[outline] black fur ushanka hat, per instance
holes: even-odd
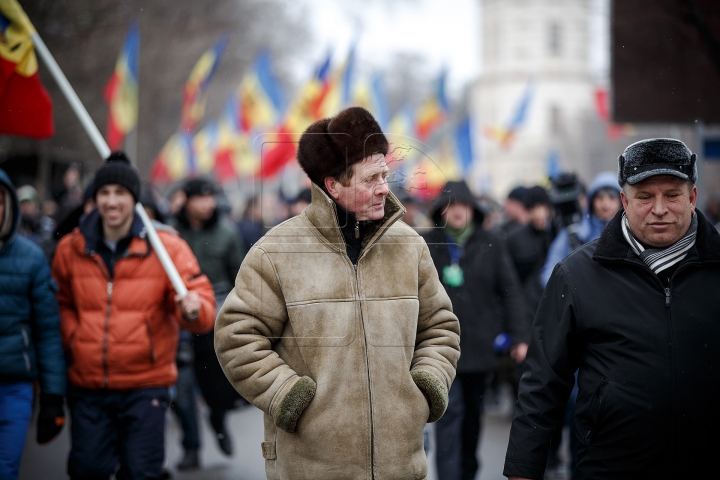
[[[313,182],[324,189],[324,178],[330,176],[336,176],[352,165],[361,161],[367,157],[377,153],[388,154],[389,144],[378,123],[368,111],[360,107],[351,107],[340,112],[334,117],[320,120],[311,125],[301,136],[297,154],[298,161],[301,167]]]

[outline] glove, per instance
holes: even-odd
[[[65,422],[65,417],[63,405],[63,397],[59,395],[49,394],[40,394],[40,408],[37,423],[37,442],[40,444],[45,444],[53,440],[60,432]]]

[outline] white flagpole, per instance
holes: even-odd
[[[74,90],[45,44],[36,31],[30,36],[39,55],[43,60],[63,93],[69,102],[99,153],[102,159],[106,159],[111,153],[110,149]],[[188,291],[169,255],[142,205],[139,201],[135,206],[135,211],[140,217],[146,229],[150,242],[158,257],[176,292],[176,297],[180,299],[184,298]]]
[[[37,32],[30,35],[36,50],[45,63],[47,67],[76,114],[102,158],[106,159],[111,153],[110,149],[74,90],[45,44]]]

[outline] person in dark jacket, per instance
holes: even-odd
[[[620,196],[620,189],[617,184],[616,175],[612,172],[601,172],[594,179],[588,191],[587,198],[587,208],[579,222],[560,230],[550,246],[545,263],[540,275],[542,286],[546,284],[556,264],[574,250],[582,245],[599,237],[601,232],[621,207]]]
[[[503,205],[503,210],[505,217],[505,221],[497,227],[497,233],[504,238],[510,233],[522,226],[530,222],[529,213],[527,207],[528,201],[528,197],[529,188],[522,186],[517,186],[510,191]]]
[[[631,144],[619,158],[618,176],[624,210],[617,213],[598,239],[577,249],[555,267],[547,286],[534,323],[531,346],[522,380],[503,473],[513,479],[543,479],[550,436],[559,427],[563,409],[574,383],[574,372],[578,370],[578,393],[574,432],[580,444],[575,479],[645,479],[716,478],[720,438],[715,432],[720,424],[718,366],[720,362],[720,299],[716,292],[720,281],[720,235],[697,209],[696,157],[681,141],[670,139],[651,139]]]
[[[525,207],[529,213],[530,222],[517,228],[508,234],[507,241],[508,251],[512,259],[521,284],[526,305],[527,322],[529,331],[536,310],[541,298],[544,285],[540,282],[540,275],[553,238],[549,223],[550,217],[550,199],[548,193],[543,187],[536,185],[527,190]]]
[[[245,249],[235,229],[219,216],[216,199],[217,187],[212,181],[204,178],[196,178],[188,181],[183,188],[186,198],[185,204],[177,214],[172,224],[197,257],[202,272],[206,274],[213,286],[218,307],[222,305],[227,295],[233,287],[236,274],[245,255]],[[241,398],[226,378],[218,362],[214,348],[213,331],[203,335],[197,335],[192,339],[193,346],[195,378],[205,400],[210,409],[210,422],[215,432],[219,447],[227,455],[232,455],[232,443],[225,424],[226,412],[236,407]],[[178,468],[184,469],[198,467],[199,432],[195,426],[195,438],[191,435],[193,422],[197,424],[192,388],[193,380],[184,375],[179,378],[176,402],[186,436],[183,442],[185,454]],[[180,370],[187,366],[180,355]],[[181,354],[183,345],[181,340]]]
[[[30,240],[17,234],[21,218],[18,198],[15,189],[4,171],[0,169],[0,479],[17,479],[20,462],[33,404],[33,382],[39,378],[40,394],[40,410],[37,423],[37,441],[42,444],[51,441],[61,430],[65,419],[63,401],[66,391],[65,363],[61,337],[59,311],[56,295],[57,287],[50,274],[50,268],[41,249]]]
[[[467,185],[461,182],[448,182],[434,203],[431,216],[436,227],[424,236],[439,276],[452,302],[453,310],[460,322],[463,352],[458,364],[458,379],[451,389],[448,409],[436,426],[437,462],[439,479],[473,479],[479,467],[476,453],[481,431],[484,389],[487,375],[497,367],[497,360],[492,341],[502,332],[510,332],[513,345],[513,356],[518,362],[523,360],[527,346],[523,301],[516,273],[502,241],[495,235],[482,228],[483,215]]]

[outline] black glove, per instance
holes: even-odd
[[[59,395],[49,394],[40,394],[40,408],[37,423],[37,442],[40,444],[45,444],[53,440],[60,432],[65,422],[65,417],[63,405],[63,397]]]

